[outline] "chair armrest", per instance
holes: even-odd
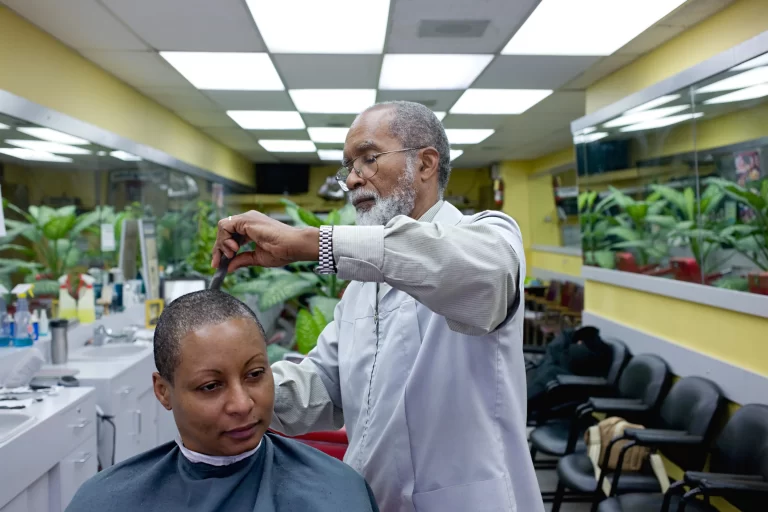
[[[758,482],[742,480],[711,480],[705,479],[698,486],[705,495],[712,497],[717,496],[727,498],[734,496],[743,497],[749,497],[754,500],[765,499],[768,495],[768,482]]]
[[[713,473],[693,471],[688,471],[684,473],[683,479],[688,486],[698,486],[703,480],[720,481],[731,480],[735,481],[758,482],[765,482],[764,478],[760,475],[737,474],[721,473]]]
[[[607,380],[603,377],[584,376],[564,374],[556,375],[556,383],[565,386],[590,386],[595,387],[610,386]]]
[[[701,445],[704,441],[703,436],[691,435],[685,431],[657,429],[626,429],[624,432],[624,438],[635,441],[640,445],[649,446]]]
[[[649,411],[651,408],[639,399],[613,398],[592,397],[587,401],[593,412],[599,412],[611,414],[634,413],[644,413]]]

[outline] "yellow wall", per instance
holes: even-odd
[[[590,113],[680,72],[753,37],[768,29],[768,0],[738,0],[722,11],[693,27],[622,69],[597,82],[587,89],[586,102],[586,112]]]
[[[532,246],[529,186],[530,171],[532,166],[530,161],[506,161],[501,163],[500,168],[501,178],[504,183],[504,200],[502,211],[515,219],[520,227],[526,256],[526,261],[530,261],[530,246]]]
[[[105,129],[136,142],[156,148],[188,163],[246,185],[254,185],[253,165],[241,155],[213,140],[156,103],[87,60],[51,36],[40,30],[5,7],[0,6],[0,88],[44,106]]]
[[[531,259],[528,263],[529,267],[550,271],[577,277],[581,277],[582,261],[582,257],[538,250],[532,250]]]
[[[532,161],[531,166],[531,172],[534,173],[546,171],[556,167],[570,163],[574,163],[575,168],[575,147],[571,146],[567,148],[545,155]]]

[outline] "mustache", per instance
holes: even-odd
[[[360,201],[372,199],[373,200],[378,200],[379,196],[371,191],[353,190],[348,193],[348,199],[350,203],[354,204]]]

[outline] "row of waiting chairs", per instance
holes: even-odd
[[[584,301],[584,294],[583,287],[573,282],[564,282],[553,280],[546,286],[537,286],[527,287],[525,291],[525,319],[524,344],[531,346],[544,346],[563,330],[580,324]]]
[[[717,385],[701,377],[685,377],[675,382],[666,362],[656,355],[647,354],[632,356],[626,346],[618,340],[606,340],[611,346],[614,360],[606,378],[561,376],[550,384],[547,394],[553,394],[546,411],[537,414],[530,437],[532,457],[537,468],[557,467],[558,489],[543,494],[546,501],[552,501],[552,512],[558,512],[564,501],[593,502],[592,510],[599,512],[642,512],[686,510],[692,512],[716,512],[709,502],[710,497],[721,497],[745,512],[768,511],[768,406],[760,404],[744,405],[731,417],[718,434],[717,429],[726,411],[726,402]],[[646,426],[641,430],[627,429],[622,437],[615,439],[605,453],[610,454],[614,442],[630,442],[620,450],[618,469],[610,473],[602,472],[598,482],[583,440],[584,431],[595,423],[595,413],[619,417]],[[621,471],[622,455],[633,446],[643,446],[662,451],[667,458],[685,471],[683,478],[662,494],[659,482],[649,468],[630,473]],[[536,460],[539,453],[559,457],[555,462]],[[611,483],[608,497],[603,491],[603,479]],[[703,473],[707,452],[711,453],[708,471]]]

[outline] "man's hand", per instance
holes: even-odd
[[[249,212],[219,220],[217,239],[213,249],[212,267],[218,268],[222,253],[232,260],[227,271],[231,272],[242,267],[252,266],[277,267],[300,261],[317,261],[319,250],[319,230],[315,228],[298,228],[292,227],[256,211]],[[239,249],[239,244],[232,238],[235,233],[242,235],[245,239],[244,244],[253,241],[256,245],[255,250],[235,255]]]

